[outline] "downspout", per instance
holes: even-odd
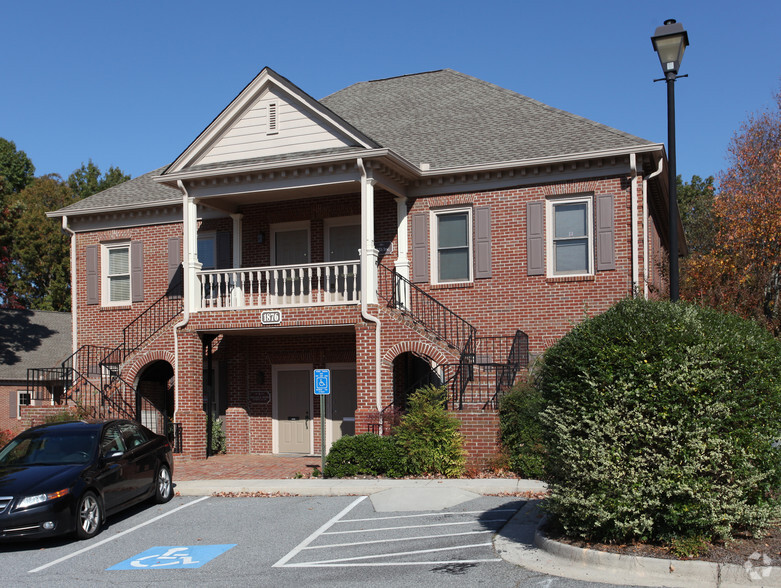
[[[643,211],[644,253],[644,296],[647,300],[649,294],[648,281],[648,264],[649,260],[648,247],[648,181],[661,174],[664,168],[664,158],[660,157],[658,169],[643,179]]]
[[[188,273],[189,245],[189,237],[187,233],[189,227],[188,218],[188,212],[189,196],[184,185],[181,180],[177,180],[177,184],[183,195],[183,212],[182,242],[183,250],[182,254],[183,284],[183,309],[184,315],[181,321],[174,325],[174,361],[175,379],[174,414],[178,413],[180,385],[179,354],[178,336],[179,330],[187,325],[190,319],[190,306],[189,302],[191,295],[191,286]]]
[[[72,353],[75,353],[78,347],[77,299],[76,261],[76,247],[75,232],[68,225],[68,217],[63,214],[62,221],[62,231],[70,236],[70,261],[71,283],[71,304],[72,326]]]
[[[382,411],[381,390],[381,353],[380,349],[381,343],[381,324],[378,317],[369,314],[367,300],[369,287],[376,287],[376,284],[369,284],[368,275],[376,275],[365,270],[365,266],[368,256],[366,234],[368,222],[373,222],[373,218],[368,218],[362,202],[361,227],[362,240],[361,255],[361,265],[364,269],[362,272],[363,280],[361,296],[361,315],[364,320],[375,323],[375,387],[376,407],[379,415]],[[357,158],[357,165],[361,174],[361,196],[366,193],[368,177],[362,158]],[[380,435],[383,435],[383,423],[380,417]]]
[[[637,204],[638,186],[637,157],[636,153],[630,153],[629,158],[630,162],[631,182],[631,262],[632,266],[631,270],[632,298],[636,297],[639,292],[638,284],[639,276],[638,225],[637,227],[638,208]]]

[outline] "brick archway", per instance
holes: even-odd
[[[387,367],[391,367],[395,358],[403,353],[408,352],[424,357],[438,364],[447,363],[450,358],[440,349],[434,345],[429,343],[417,341],[404,341],[394,345],[386,351],[382,358],[383,364]]]
[[[141,354],[133,360],[123,376],[128,382],[132,382],[135,387],[138,383],[139,376],[146,367],[157,361],[165,361],[173,367],[175,364],[174,354],[168,351],[162,350],[157,350]]]

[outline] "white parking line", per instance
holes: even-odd
[[[284,557],[274,564],[272,567],[283,567],[291,559],[307,546],[321,535],[331,526],[361,502],[367,498],[367,496],[361,496],[351,503],[340,512],[333,517],[313,533],[303,541],[295,548]]]
[[[455,533],[431,535],[417,536],[376,540],[345,543],[328,544],[322,545],[305,547],[306,550],[331,548],[336,547],[362,546],[372,544],[382,544],[394,542],[412,541],[426,539],[433,539],[491,533],[495,532],[492,530],[485,530],[481,531],[474,531],[459,533]]]
[[[492,542],[485,543],[437,548],[399,552],[342,558],[301,563],[299,564],[291,564],[291,567],[311,567],[332,564],[344,564],[348,562],[356,562],[360,560],[375,559],[417,554],[470,549],[481,547],[488,547],[492,546]],[[502,561],[500,557],[492,559],[486,559],[481,561]],[[447,562],[450,563],[465,563],[461,560]]]
[[[354,519],[347,519],[336,522],[340,523],[363,522],[372,522],[380,520],[394,520],[408,518],[433,517],[452,516],[456,516],[472,514],[484,514],[485,510],[477,510],[475,511],[445,512],[417,513],[417,514],[393,516],[377,517]],[[490,513],[509,512],[515,513],[518,509],[493,509]]]
[[[369,529],[365,529],[338,531],[323,532],[322,535],[328,535],[349,534],[375,532],[393,530],[398,530],[435,527],[451,526],[475,524],[479,522],[474,520],[470,520],[468,521],[441,523],[436,523],[420,525],[407,525],[391,527],[386,527]],[[495,522],[500,522],[504,523],[508,519],[492,519],[479,521],[480,524]],[[343,522],[353,522],[351,521],[340,521]]]
[[[35,573],[82,554],[93,549],[103,545],[118,538],[159,520],[176,512],[190,506],[209,498],[209,496],[205,496],[183,505],[129,529],[90,545],[82,549],[31,570],[27,573]]]

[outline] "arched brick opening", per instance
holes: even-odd
[[[147,363],[137,369],[133,379],[136,392],[135,405],[136,418],[145,426],[156,433],[167,435],[173,419],[175,398],[174,381],[174,371],[172,363],[163,358],[153,358],[151,354],[146,357]]]
[[[449,359],[442,351],[435,346],[424,342],[403,342],[393,346],[384,356],[383,363],[391,368],[393,383],[393,403],[396,410],[405,411],[408,407],[408,400],[410,395],[419,388],[429,385],[442,385],[441,374],[436,368]]]

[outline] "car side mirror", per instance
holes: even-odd
[[[106,461],[110,461],[115,460],[121,457],[124,453],[124,452],[117,450],[113,451],[110,451],[105,454],[104,453],[104,458]]]

